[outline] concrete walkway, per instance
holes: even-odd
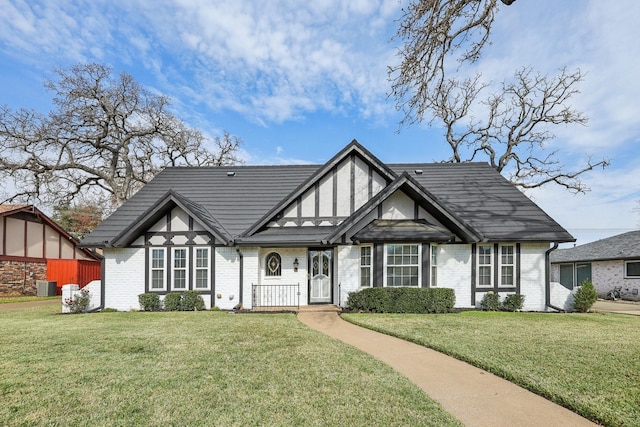
[[[24,302],[8,303],[0,304],[0,310],[7,310],[18,309],[51,305],[51,306],[56,305],[61,306],[61,299],[46,299],[48,300],[30,301]]]
[[[443,408],[467,426],[511,427],[516,426],[596,426],[580,416],[535,394],[487,372],[433,350],[399,339],[356,326],[343,320],[334,312],[299,312],[298,319],[311,328],[365,351],[384,362],[419,386],[432,398],[439,402]]]
[[[617,301],[599,300],[592,306],[592,310],[597,311],[616,313],[623,314],[635,315],[640,316],[640,302],[626,301]]]

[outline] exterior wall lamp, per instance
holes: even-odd
[[[293,263],[294,271],[295,272],[299,271],[298,270],[299,264],[298,258],[295,258]]]

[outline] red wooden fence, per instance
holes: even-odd
[[[92,281],[101,279],[101,263],[98,261],[71,259],[49,259],[47,262],[47,281],[57,281],[57,294],[61,296],[61,289],[64,284],[78,284],[81,288]]]

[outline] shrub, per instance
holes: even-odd
[[[164,299],[164,309],[168,311],[176,311],[181,309],[181,305],[182,295],[176,292],[171,292],[166,295]]]
[[[75,314],[79,313],[83,313],[87,311],[90,301],[90,297],[89,290],[83,289],[76,293],[70,298],[65,298],[64,302],[69,308],[71,313]]]
[[[140,306],[143,311],[160,311],[162,308],[162,304],[160,300],[159,295],[155,293],[145,293],[139,295],[139,302]]]
[[[198,291],[185,291],[182,295],[182,300],[180,305],[180,309],[184,311],[199,311],[204,310],[205,306],[203,298],[200,295]]]
[[[498,294],[491,291],[487,291],[483,297],[480,303],[482,310],[489,311],[498,311],[500,308],[500,298]]]
[[[507,311],[513,312],[521,310],[524,304],[525,296],[520,294],[508,294],[504,299],[502,303],[502,310]]]
[[[589,310],[597,300],[597,293],[591,281],[585,280],[577,290],[574,295],[574,310],[581,312],[588,312]]]
[[[350,310],[359,311],[383,313],[444,313],[453,311],[453,307],[455,303],[455,295],[453,289],[441,288],[426,288],[392,287],[386,288],[378,287],[374,287],[355,292],[350,293],[347,302],[347,306]]]
[[[110,308],[109,307],[105,308],[100,312],[105,313],[118,312],[118,310],[114,308]]]

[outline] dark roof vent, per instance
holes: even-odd
[[[423,174],[423,170],[421,169],[417,169],[413,172],[417,175],[421,175]]]
[[[234,171],[228,171],[227,174],[228,177],[232,177],[236,175],[236,172]]]

